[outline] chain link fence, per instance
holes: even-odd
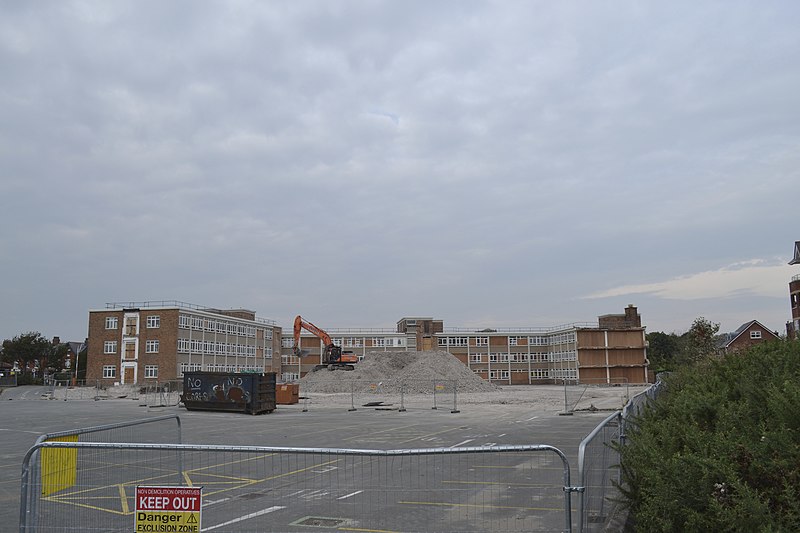
[[[383,380],[379,381],[359,380],[339,380],[335,381],[325,380],[304,380],[301,384],[301,401],[304,410],[335,406],[352,411],[364,408],[403,411],[418,409],[437,410],[453,413],[460,413],[458,401],[458,382],[454,380]]]
[[[39,505],[42,499],[59,491],[64,487],[72,487],[77,479],[78,459],[76,450],[49,451],[41,453],[40,448],[54,442],[118,444],[123,443],[147,442],[139,428],[144,425],[156,426],[159,441],[165,441],[178,444],[182,442],[182,435],[180,418],[173,414],[121,423],[90,427],[41,435],[27,454],[23,466],[20,491],[20,531],[36,531],[36,521],[40,511]]]
[[[608,378],[610,379],[585,380],[562,380],[562,384],[564,388],[564,409],[561,413],[570,414],[578,410],[587,410],[592,411],[597,409],[593,402],[594,397],[593,392],[596,389],[616,389],[619,391],[618,398],[619,400],[617,408],[622,408],[630,400],[630,384],[626,378]]]
[[[137,529],[135,523],[155,516],[137,512],[136,487],[202,487],[202,514],[196,517],[196,528],[183,531],[249,532],[342,530],[424,532],[447,531],[478,532],[571,531],[571,493],[569,465],[564,454],[554,447],[544,445],[388,450],[373,450],[70,442],[40,442],[27,453],[22,471],[43,471],[42,477],[30,476],[29,509],[19,532],[76,531],[181,531],[167,514],[155,529]],[[71,454],[75,460],[62,465],[60,478],[47,475],[47,453]]]
[[[613,413],[602,422],[582,441],[579,447],[578,466],[579,484],[582,488],[579,499],[578,532],[606,531],[610,522],[614,520],[620,506],[618,488],[621,481],[620,464],[621,460],[620,447],[625,445],[626,430],[664,390],[664,383],[659,379],[655,384],[630,399],[621,411]]]

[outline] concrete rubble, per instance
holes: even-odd
[[[355,370],[351,371],[322,369],[308,374],[300,380],[301,390],[325,393],[350,392],[350,382],[354,380],[361,382],[379,385],[384,392],[399,392],[401,381],[405,393],[429,393],[433,391],[434,380],[448,381],[447,388],[451,388],[450,382],[456,381],[458,393],[493,392],[500,388],[479,377],[453,355],[445,351],[376,351],[367,353],[362,361],[355,365]]]

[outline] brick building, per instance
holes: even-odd
[[[87,345],[87,381],[99,381],[106,384],[137,384],[149,380],[166,381],[180,378],[185,370],[280,372],[280,360],[273,361],[273,354],[280,351],[281,328],[272,321],[256,318],[255,312],[242,309],[222,310],[171,301],[167,302],[135,302],[107,304],[104,310],[90,310]]]
[[[396,329],[326,329],[335,344],[360,356],[376,351],[446,350],[482,378],[498,384],[548,384],[565,379],[588,383],[644,383],[648,381],[645,331],[636,307],[630,305],[622,313],[599,316],[597,324],[573,324],[548,328],[504,328],[490,329],[445,328],[443,321],[427,317],[405,317],[398,321]],[[323,344],[316,336],[304,333],[301,337],[301,349],[308,353],[300,359],[292,354],[293,338],[291,334],[283,335],[281,347],[281,362],[284,380],[293,380],[304,375],[320,362]]]
[[[800,274],[792,277],[789,286],[791,317],[791,321],[787,322],[786,327],[787,337],[791,339],[798,338],[798,333],[800,333]],[[794,258],[788,263],[792,265],[800,264],[800,241],[795,241]]]
[[[749,348],[753,345],[772,340],[778,340],[779,336],[767,328],[762,324],[756,320],[751,320],[738,328],[734,333],[730,334],[723,347],[725,352],[729,353]]]
[[[301,348],[306,354],[300,359],[293,354],[294,335],[286,333],[272,321],[256,318],[254,311],[217,309],[176,302],[107,303],[106,308],[89,311],[89,335],[87,341],[87,380],[111,384],[140,384],[146,381],[167,381],[181,378],[184,371],[276,372],[282,381],[292,381],[300,378],[320,363],[323,346],[320,339],[306,332],[301,335]],[[645,331],[636,308],[629,305],[623,313],[599,316],[597,324],[573,324],[548,328],[507,328],[489,329],[445,328],[442,320],[426,317],[403,317],[393,329],[326,329],[335,344],[362,357],[369,352],[446,350],[481,377],[497,384],[548,384],[565,379],[588,383],[643,383],[647,381],[647,367]]]

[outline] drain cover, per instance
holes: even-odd
[[[347,521],[342,519],[323,517],[316,517],[312,516],[310,517],[306,517],[292,523],[292,525],[297,525],[317,527],[325,528],[326,527],[336,527]]]

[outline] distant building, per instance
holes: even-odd
[[[792,277],[789,286],[791,313],[792,320],[786,323],[787,338],[796,339],[800,330],[800,274]],[[800,264],[800,241],[795,241],[794,258],[788,263],[792,265]]]
[[[405,317],[398,321],[396,329],[326,329],[335,344],[360,356],[376,351],[414,351],[443,350],[451,353],[480,377],[496,384],[553,384],[565,379],[586,383],[643,383],[648,382],[645,331],[636,307],[630,304],[623,313],[599,316],[597,324],[572,324],[547,328],[489,328],[485,329],[445,328],[443,321],[427,317]],[[308,354],[299,359],[292,353],[293,337],[289,333],[283,336],[281,353],[283,376],[286,380],[298,379],[320,362],[323,345],[317,337],[304,333],[301,337],[301,349]]]
[[[167,381],[181,378],[185,371],[263,372],[268,371],[280,372],[280,362],[273,361],[273,354],[280,351],[281,328],[273,321],[256,318],[255,312],[243,309],[223,310],[172,301],[110,303],[103,309],[90,311],[87,345],[87,381],[98,381],[105,384],[140,384],[146,381]]]
[[[728,339],[723,346],[725,353],[730,353],[746,349],[763,342],[780,339],[778,335],[767,328],[762,324],[756,320],[751,320],[738,328],[735,332],[728,335]]]
[[[133,384],[180,379],[186,371],[276,372],[282,381],[296,381],[320,363],[323,347],[320,339],[306,332],[301,335],[302,359],[293,354],[294,339],[273,321],[256,318],[255,312],[242,309],[224,310],[176,302],[156,302],[106,303],[106,309],[90,310],[87,344],[87,381],[98,381],[105,384]],[[339,329],[323,327],[335,344],[362,357],[368,352],[445,350],[452,354],[479,376],[496,384],[553,384],[566,379],[583,383],[645,383],[648,379],[645,331],[636,307],[630,305],[622,313],[599,316],[597,324],[571,324],[546,328],[529,327],[486,329],[445,328],[442,320],[426,317],[403,317],[394,329],[357,328]]]

